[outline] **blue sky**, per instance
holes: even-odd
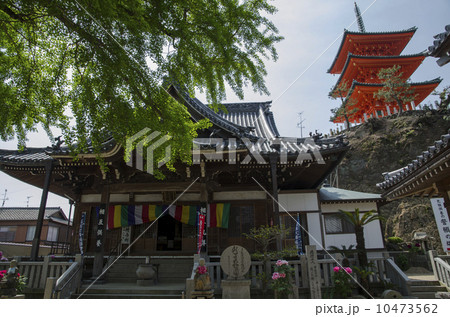
[[[339,77],[326,73],[338,50],[344,28],[357,31],[353,0],[277,0],[272,2],[279,10],[277,14],[271,18],[286,39],[277,45],[279,56],[278,62],[266,63],[268,73],[266,80],[271,96],[261,96],[248,89],[245,95],[245,102],[273,100],[272,108],[281,136],[300,136],[300,131],[297,126],[299,112],[303,112],[304,126],[303,135],[316,130],[325,133],[336,126],[329,122],[330,109],[338,106],[338,102],[328,99],[328,92]],[[450,0],[361,0],[357,2],[363,15],[366,32],[405,30],[416,25],[418,29],[402,54],[412,54],[424,51],[432,44],[434,35],[443,32],[445,25],[450,24]],[[0,172],[0,203],[5,189],[9,190],[5,206],[26,206],[27,196],[31,196],[29,202],[30,206],[39,206],[41,190],[16,180]],[[428,57],[411,77],[412,81],[424,81],[439,77],[444,78],[438,90],[450,85],[450,64],[439,68],[435,58]],[[28,147],[50,145],[45,133],[37,133],[29,136]],[[49,195],[48,206],[60,206],[68,213],[69,207],[67,199],[54,195]],[[16,141],[0,143],[0,148],[15,149]],[[226,102],[240,102],[238,98],[228,94]],[[430,96],[425,102],[436,99]]]

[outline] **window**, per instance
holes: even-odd
[[[349,222],[339,216],[340,215],[334,214],[326,214],[328,215],[324,215],[325,229],[327,234],[333,234],[350,233],[354,233],[355,231],[353,225]]]
[[[47,237],[47,241],[56,241],[58,240],[58,236],[59,228],[57,227],[49,226],[48,229]]]
[[[8,241],[10,242],[15,240],[15,235],[17,228],[17,226],[1,226],[0,229],[0,241]]]
[[[32,241],[34,239],[36,228],[36,226],[28,226],[27,231],[26,237],[26,241]]]
[[[235,206],[231,205],[230,214],[228,230],[228,237],[242,237],[242,233],[249,233],[250,229],[254,227],[254,209],[253,205],[241,206]]]

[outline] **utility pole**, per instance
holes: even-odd
[[[304,127],[305,129],[305,126],[303,126],[303,122],[307,119],[303,119],[302,114],[303,116],[303,111],[298,113],[299,121],[297,124],[297,126],[300,130],[301,138],[303,138],[303,134],[302,132]]]
[[[5,204],[5,200],[6,201],[10,199],[6,197],[7,193],[7,189],[5,189],[4,196],[2,200],[3,200],[2,205],[3,208]]]

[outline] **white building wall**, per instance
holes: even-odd
[[[383,239],[381,229],[380,222],[377,220],[367,224],[364,228],[364,233],[366,248],[369,249],[380,249],[384,248]],[[360,212],[372,210],[378,210],[375,202],[367,202],[365,203],[344,203],[322,204],[322,210],[323,214],[330,213],[337,213],[339,210],[352,211],[359,207]],[[354,233],[346,234],[325,234],[325,246],[328,250],[331,246],[335,246],[339,248],[343,245],[347,247],[353,244],[356,247],[356,237]]]
[[[280,207],[280,212],[287,211],[312,211],[319,210],[318,197],[318,193],[285,193],[287,194],[279,193],[278,198],[279,202],[282,207]]]
[[[309,235],[309,239],[310,245],[316,245],[316,249],[319,250],[323,250],[323,245],[321,229],[320,220],[320,213],[318,212],[316,213],[308,213],[307,216],[308,227]]]

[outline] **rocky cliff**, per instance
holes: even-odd
[[[383,180],[382,173],[398,169],[406,165],[442,135],[447,133],[450,126],[450,119],[447,114],[435,111],[407,113],[400,117],[392,116],[388,118],[372,119],[361,125],[352,128],[346,132],[351,148],[338,168],[339,182],[339,188],[367,192],[382,193],[375,185]],[[400,237],[405,241],[411,241],[415,231],[426,231],[431,238],[431,243],[440,247],[440,241],[429,199],[405,199],[385,204],[381,208],[382,215],[386,218],[385,229],[385,237],[396,236]]]

